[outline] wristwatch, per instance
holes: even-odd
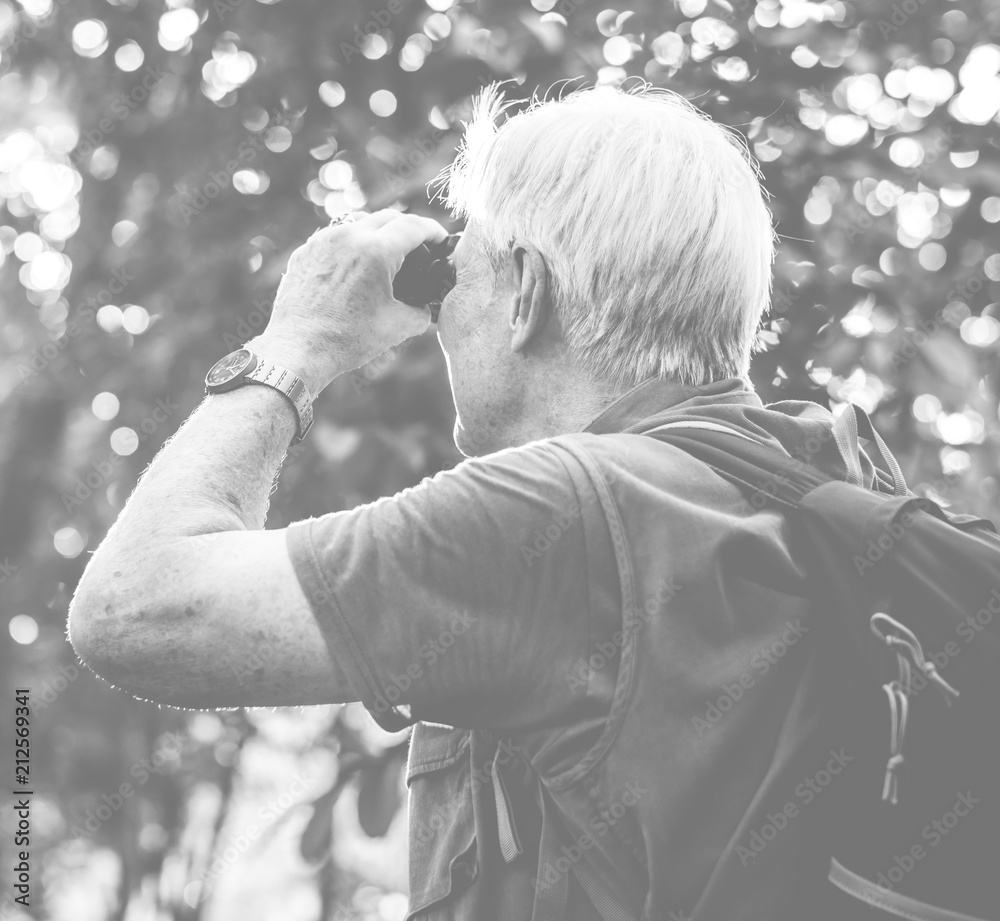
[[[212,366],[205,378],[206,393],[222,393],[234,390],[247,384],[261,384],[271,387],[284,395],[294,407],[298,422],[296,441],[303,440],[313,423],[313,399],[303,381],[293,373],[254,353],[248,349],[244,348],[232,352],[222,358]]]

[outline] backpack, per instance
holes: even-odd
[[[1000,538],[990,521],[950,512],[907,491],[901,472],[863,410],[849,406],[830,436],[854,445],[859,431],[882,458],[875,489],[863,488],[857,453],[841,450],[848,464],[848,480],[839,480],[729,428],[711,423],[677,422],[646,432],[691,454],[738,487],[754,510],[773,503],[787,513],[793,543],[811,577],[825,635],[821,654],[828,679],[830,719],[849,733],[862,764],[848,800],[831,801],[820,846],[829,851],[828,887],[816,900],[836,918],[929,921],[974,921],[1000,918],[1000,708],[997,703],[1000,668]]]

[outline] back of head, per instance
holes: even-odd
[[[447,202],[453,211],[467,218],[485,255],[498,269],[516,237],[531,241],[545,257],[551,274],[556,314],[568,344],[593,376],[624,388],[654,376],[696,383],[747,375],[758,323],[769,303],[774,234],[755,164],[739,136],[712,121],[678,94],[643,86],[627,91],[604,87],[576,91],[558,100],[536,101],[504,121],[508,105],[494,86],[479,96],[462,147],[449,175]]]

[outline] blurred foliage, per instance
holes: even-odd
[[[772,316],[764,324],[753,377],[764,398],[857,402],[872,412],[914,487],[956,507],[997,518],[1000,163],[1000,7],[987,1],[642,0],[618,11],[584,0],[337,0],[0,0],[0,255],[3,259],[0,391],[0,583],[5,629],[0,658],[8,690],[29,684],[36,702],[33,724],[35,907],[37,918],[402,918],[405,851],[399,805],[405,738],[384,736],[353,708],[187,714],[131,701],[77,667],[63,634],[68,599],[88,556],[116,516],[142,469],[200,399],[204,372],[215,359],[261,329],[287,256],[315,228],[342,210],[402,206],[448,220],[426,197],[426,184],[452,157],[471,95],[491,80],[508,80],[508,95],[524,99],[553,86],[641,79],[682,92],[714,117],[742,129],[761,165],[781,240]],[[429,335],[335,383],[319,402],[315,433],[287,462],[268,526],[343,508],[396,491],[459,459],[450,441],[452,411],[437,343]],[[11,739],[7,704],[0,731]]]

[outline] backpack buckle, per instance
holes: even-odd
[[[926,660],[920,643],[915,634],[897,620],[882,612],[877,612],[869,622],[874,634],[890,648],[896,647],[899,678],[882,686],[889,699],[891,725],[890,732],[890,756],[887,763],[882,795],[882,800],[894,804],[898,803],[898,770],[904,762],[902,750],[909,710],[909,697],[912,692],[911,673],[911,661],[929,681],[937,685],[944,695],[946,704],[950,706],[952,696],[958,697],[960,693],[942,678],[935,664]],[[884,621],[886,632],[881,629]],[[910,654],[908,658],[903,650]]]
[[[946,704],[950,706],[952,697],[960,697],[959,692],[944,679],[933,662],[926,660],[920,643],[915,634],[897,620],[881,611],[872,616],[870,623],[873,634],[890,647],[897,646],[905,648],[909,653],[912,661],[928,680],[937,685],[944,695]],[[897,633],[884,633],[878,628],[882,620]],[[906,692],[909,693],[909,682],[907,681]]]

